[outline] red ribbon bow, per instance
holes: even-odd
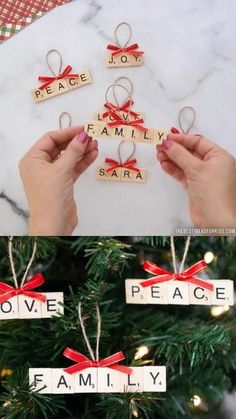
[[[64,70],[62,73],[57,76],[52,77],[46,76],[39,76],[38,80],[41,81],[46,82],[38,88],[41,89],[39,90],[43,90],[44,89],[56,80],[67,78],[78,78],[79,76],[79,74],[72,74],[69,72],[73,69],[72,68],[69,64]]]
[[[160,283],[172,280],[177,280],[187,282],[189,282],[207,289],[212,291],[214,289],[213,285],[201,279],[194,277],[194,275],[206,269],[207,265],[203,259],[193,265],[189,268],[179,274],[172,273],[162,268],[151,262],[147,261],[143,264],[144,271],[157,275],[153,277],[140,283],[144,287],[148,287]]]
[[[98,361],[93,361],[88,358],[82,354],[71,348],[67,347],[63,353],[64,356],[76,362],[76,364],[66,368],[64,368],[64,371],[70,374],[76,373],[91,367],[107,367],[118,371],[127,374],[132,374],[132,368],[127,367],[122,365],[117,365],[117,363],[125,359],[123,352],[117,352],[117,353],[105,358]]]
[[[140,169],[137,168],[133,166],[133,165],[137,163],[137,160],[135,159],[126,161],[125,163],[119,163],[119,162],[115,160],[110,158],[106,158],[105,161],[107,164],[112,165],[112,166],[106,169],[106,172],[110,172],[118,168],[126,168],[134,171],[138,173],[140,172]]]
[[[134,103],[133,100],[129,100],[122,105],[123,106],[118,106],[111,103],[105,103],[104,107],[109,110],[103,114],[103,118],[105,118],[110,115],[115,118],[118,116],[116,112],[122,112],[129,113],[129,115],[136,117],[139,115],[135,112],[129,109]]]
[[[139,125],[144,123],[144,120],[140,118],[140,119],[135,120],[131,121],[126,121],[121,118],[122,117],[116,116],[115,119],[116,117],[115,121],[109,122],[108,121],[108,126],[112,127],[121,126],[119,125],[124,125],[131,126],[138,129],[143,132],[146,132],[148,129],[141,125]]]
[[[43,284],[45,280],[42,274],[38,273],[20,288],[15,288],[5,283],[1,282],[0,283],[0,304],[1,304],[6,301],[15,296],[20,295],[24,295],[31,298],[39,300],[43,302],[46,302],[46,296],[40,293],[36,292],[30,291],[31,290],[38,287]]]
[[[113,51],[112,53],[112,57],[119,55],[123,53],[139,55],[143,55],[145,53],[142,51],[138,51],[139,45],[136,43],[126,47],[117,47],[119,46],[109,44],[107,47],[107,49]]]

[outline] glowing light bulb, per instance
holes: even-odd
[[[194,395],[192,399],[192,401],[195,407],[197,407],[201,405],[202,401],[202,400],[198,395]]]
[[[135,356],[135,360],[139,360],[140,359],[144,356],[148,354],[149,350],[148,347],[143,345],[144,346],[140,346],[137,350]]]
[[[212,262],[214,260],[215,256],[211,251],[209,251],[205,253],[204,258],[205,262],[208,264]]]
[[[227,305],[225,306],[212,306],[211,309],[211,315],[214,317],[218,317],[229,311],[230,307]]]
[[[139,416],[138,410],[136,406],[135,400],[131,399],[130,406],[131,404],[131,412],[133,417],[138,418]]]

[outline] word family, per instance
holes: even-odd
[[[135,279],[126,279],[125,283],[126,293],[126,302],[129,304],[162,304],[205,305],[234,305],[234,286],[232,280],[203,280],[212,286],[212,290],[208,289],[203,286],[196,285],[190,282],[176,281],[170,281],[152,285],[145,287],[145,280]]]
[[[109,393],[136,392],[166,392],[166,366],[146,366],[144,367],[132,367],[132,373],[128,374],[105,367],[91,367],[79,372],[73,374],[69,374],[60,368],[29,368],[29,383],[32,389],[42,393],[51,393],[55,394],[60,393],[64,394],[69,393]]]

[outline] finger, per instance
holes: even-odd
[[[201,158],[206,158],[208,154],[217,151],[221,150],[222,149],[211,141],[199,135],[192,135],[172,134],[168,134],[168,139],[172,141],[174,141],[180,144],[186,148],[187,149],[197,153]]]
[[[54,160],[58,155],[76,135],[83,131],[83,126],[78,126],[76,127],[71,127],[56,131],[52,131],[47,133],[40,139],[35,143],[31,149],[32,152],[36,152],[42,155],[48,160]]]
[[[88,148],[89,144],[88,134],[83,131],[76,135],[64,151],[61,157],[57,160],[56,164],[64,168],[62,169],[66,171],[74,170],[75,165],[81,160],[86,152],[87,146]]]
[[[74,169],[74,181],[76,181],[81,174],[95,161],[98,155],[98,150],[97,148],[93,148],[95,149],[89,151],[84,157],[84,158],[77,163]]]
[[[185,172],[185,175],[191,174],[194,171],[199,170],[200,167],[202,163],[202,161],[197,158],[190,153],[186,148],[177,142],[169,139],[168,139],[163,142],[163,147],[166,154],[171,161],[173,163],[176,165]]]
[[[171,176],[179,182],[186,188],[187,184],[186,179],[186,177],[183,171],[176,166],[176,165],[169,161],[164,160],[164,161],[161,162],[161,166],[164,171],[169,175]]]

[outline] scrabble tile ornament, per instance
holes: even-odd
[[[52,74],[51,76],[39,76],[38,81],[42,82],[41,86],[32,90],[32,96],[35,103],[41,102],[61,94],[81,87],[92,82],[92,79],[89,70],[82,70],[78,73],[72,73],[72,68],[69,64],[62,72],[62,56],[58,50],[52,49],[47,53],[46,57],[46,61],[49,68]],[[57,54],[60,62],[58,74],[55,73],[49,61],[49,56],[52,54]]]

